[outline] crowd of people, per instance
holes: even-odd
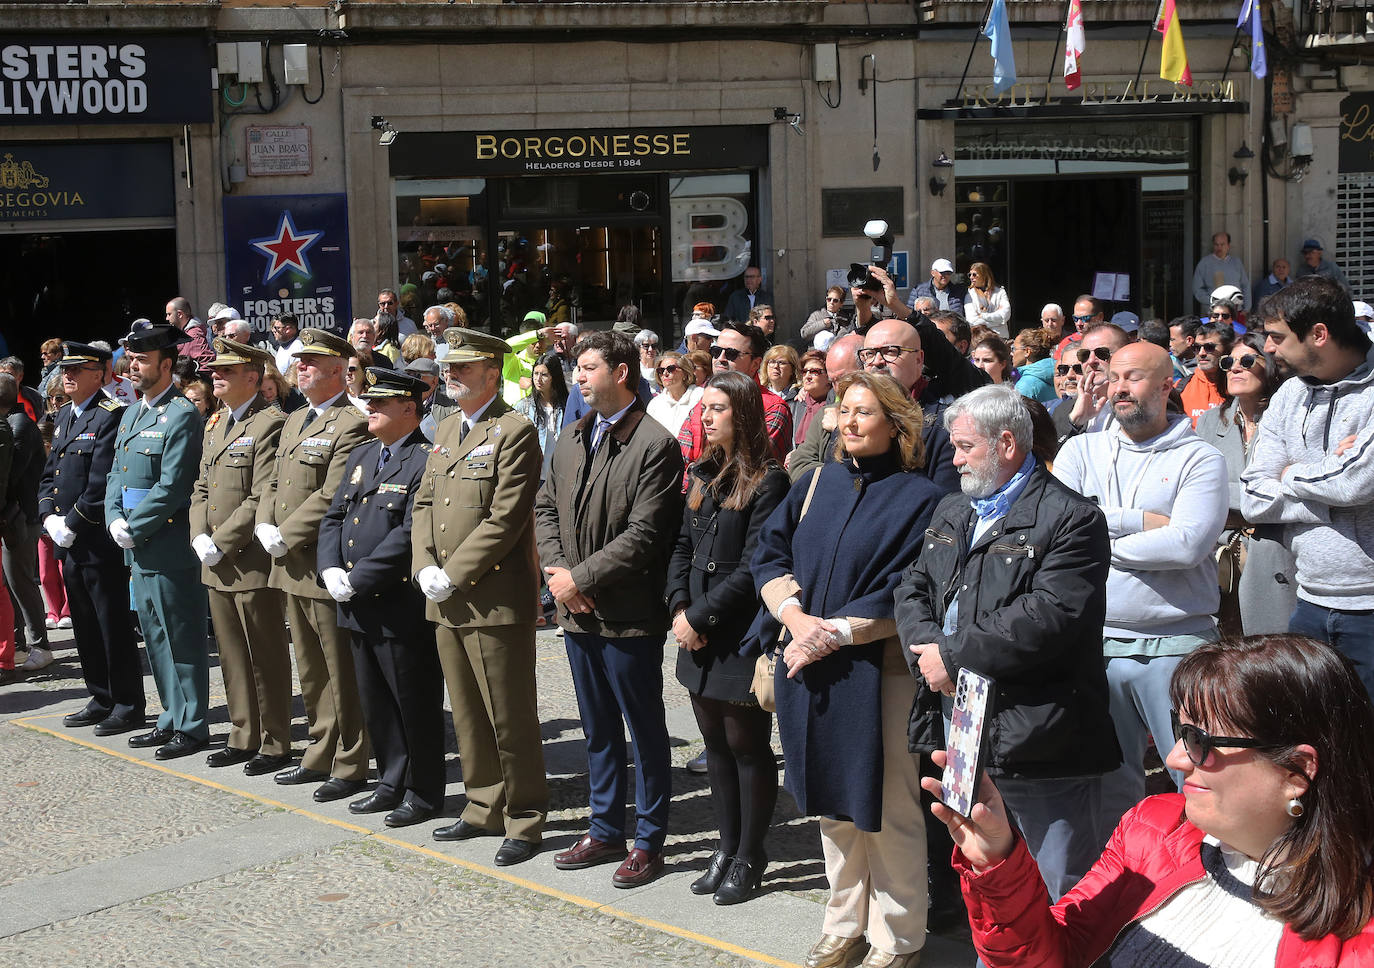
[[[0,626],[0,673],[11,682],[51,661],[45,627],[69,615],[90,700],[63,721],[173,759],[209,749],[209,614],[232,727],[207,765],[314,787],[314,797],[399,827],[438,819],[444,804],[443,694],[446,687],[465,780],[462,814],[432,832],[437,841],[497,838],[496,865],[519,865],[539,853],[549,802],[535,695],[535,629],[557,623],[585,734],[589,804],[587,833],[551,858],[559,870],[614,864],[613,886],[637,888],[662,874],[673,787],[664,689],[685,688],[702,735],[718,842],[691,890],[725,906],[746,902],[764,888],[782,742],[783,785],[803,815],[817,817],[829,898],[807,968],[915,966],[929,931],[966,926],[985,964],[1361,965],[1374,957],[1374,777],[1369,764],[1374,680],[1374,350],[1347,293],[1319,273],[1273,291],[1240,322],[1234,294],[1217,295],[1208,316],[1142,321],[1085,295],[1021,328],[986,265],[961,295],[940,260],[906,302],[883,269],[827,302],[787,343],[756,281],[731,310],[698,303],[674,350],[628,306],[610,330],[582,331],[533,309],[510,340],[465,326],[460,307],[434,305],[404,334],[387,302],[343,336],[278,319],[261,346],[218,303],[201,325],[180,297],[120,341],[130,398],[121,398],[112,348],[70,341],[46,344],[39,392],[26,392],[14,361],[0,362],[0,465],[8,488],[3,567],[16,614]],[[979,802],[963,816],[938,801],[962,671],[992,680]],[[312,740],[297,760],[289,735],[293,654]],[[162,712],[149,730],[137,640],[143,640]],[[1176,792],[1147,798],[1147,757],[1155,755]],[[663,683],[664,645],[676,646],[676,686]]]

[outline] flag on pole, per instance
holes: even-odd
[[[1080,0],[1070,0],[1066,28],[1066,41],[1064,71],[1065,86],[1070,91],[1075,90],[1081,86],[1081,76],[1078,62],[1085,50],[1085,35]]]
[[[990,40],[991,52],[994,60],[993,85],[996,92],[1003,93],[1017,82],[1017,76],[1005,0],[994,0],[983,34]]]
[[[1241,29],[1249,20],[1251,43],[1251,70],[1256,78],[1264,78],[1267,73],[1267,60],[1260,9],[1257,0],[1244,0],[1236,28]]]
[[[1163,36],[1160,74],[1161,78],[1192,87],[1192,79],[1178,15],[1175,0],[1162,0],[1156,22],[1155,29]]]

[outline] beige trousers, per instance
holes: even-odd
[[[927,918],[927,856],[924,818],[921,808],[918,757],[907,750],[908,722],[917,681],[906,672],[884,675],[881,690],[883,745],[883,781],[881,831],[874,833],[859,830],[853,823],[821,818],[820,829],[826,874],[831,891],[825,910],[823,933],[851,938],[867,933],[870,946],[890,954],[905,954],[921,949],[925,942]]]

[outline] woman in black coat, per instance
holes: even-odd
[[[758,890],[767,860],[762,847],[777,797],[777,770],[770,739],[773,720],[750,693],[755,657],[740,650],[759,607],[749,566],[762,525],[787,494],[789,477],[772,459],[759,384],[741,373],[723,371],[709,379],[702,400],[702,423],[709,450],[692,469],[683,522],[670,564],[665,599],[673,619],[672,632],[680,647],[676,676],[687,689],[706,745],[707,767],[720,839],[706,872],[690,886],[695,894],[713,894],[716,904],[732,904],[747,900]]]

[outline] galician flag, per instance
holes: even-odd
[[[1163,35],[1160,78],[1192,87],[1192,80],[1175,0],[1162,0],[1156,22],[1155,29]]]
[[[1264,78],[1267,73],[1267,60],[1260,9],[1257,0],[1244,0],[1237,25],[1238,30],[1243,28],[1248,19],[1251,39],[1251,70],[1256,78]]]
[[[1066,28],[1066,41],[1064,71],[1064,79],[1066,88],[1071,91],[1081,87],[1081,76],[1078,62],[1085,50],[1085,35],[1080,0],[1070,0]]]
[[[991,52],[994,59],[993,86],[996,92],[1003,93],[1017,82],[1017,76],[1005,0],[994,0],[983,34],[990,40]]]

